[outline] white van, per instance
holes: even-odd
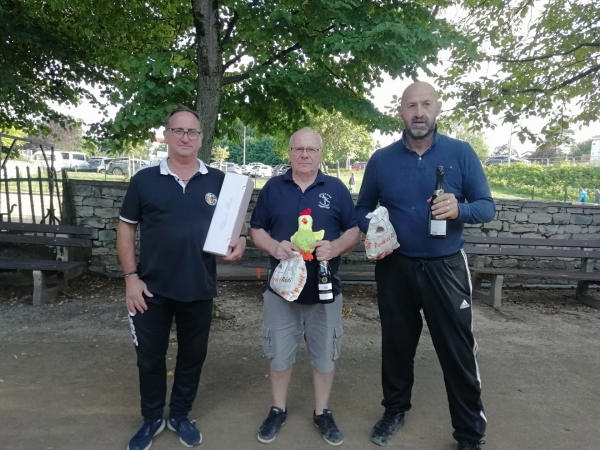
[[[55,150],[51,161],[51,151],[46,149],[44,153],[38,150],[32,155],[31,162],[37,167],[41,167],[43,171],[47,166],[53,166],[58,173],[64,167],[63,160],[62,152]],[[43,157],[45,152],[45,158]]]
[[[65,168],[66,170],[79,171],[88,171],[92,170],[87,154],[81,152],[77,152],[54,150],[54,163],[53,165],[57,172]],[[32,162],[37,166],[39,166],[43,169],[47,166],[42,151],[37,150],[32,157]],[[48,165],[51,165],[51,150],[45,150],[46,160],[48,161]]]
[[[85,153],[81,152],[67,151],[60,151],[63,159],[63,167],[67,170],[80,171],[87,171],[91,170],[88,157]]]

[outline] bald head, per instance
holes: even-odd
[[[434,87],[430,84],[425,82],[415,82],[407,87],[402,95],[400,106],[397,109],[405,125],[405,131],[409,139],[417,141],[429,139],[435,130],[436,119],[441,110],[441,105]]]
[[[413,83],[406,88],[402,95],[401,105],[408,101],[416,97],[423,98],[427,98],[434,102],[438,102],[438,98],[437,93],[434,87],[430,84],[426,82],[422,82],[418,81]]]
[[[312,128],[306,127],[298,130],[290,137],[290,147],[294,147],[293,142],[295,139],[301,137],[299,136],[317,139],[319,143],[319,149],[323,149],[323,140],[320,134],[315,131]]]

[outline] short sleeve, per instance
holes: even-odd
[[[141,201],[139,193],[139,185],[138,181],[139,177],[133,176],[131,180],[121,207],[119,218],[126,223],[137,224],[141,218]]]

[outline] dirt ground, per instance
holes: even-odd
[[[31,287],[0,287],[0,450],[95,450],[124,449],[140,423],[137,369],[124,304],[123,282],[86,275],[72,281],[72,293],[40,308],[31,307]],[[502,309],[496,310],[478,303],[474,304],[474,327],[479,346],[479,361],[488,426],[485,450],[569,449],[588,450],[600,449],[599,411],[600,397],[600,311],[575,303],[574,290],[505,289]],[[236,314],[234,320],[215,320],[199,393],[191,417],[197,419],[204,436],[203,449],[265,449],[254,436],[270,405],[268,365],[262,356],[260,326],[263,285],[258,282],[224,282],[220,284],[219,309]],[[343,449],[376,449],[369,441],[369,430],[381,414],[380,363],[380,335],[374,285],[344,285],[344,341],[330,405],[345,437]],[[412,407],[405,427],[397,433],[389,447],[408,450],[455,449],[442,376],[428,333],[425,327],[415,362],[416,379]],[[270,448],[287,450],[329,448],[312,423],[313,397],[309,366],[305,350],[300,349],[288,401],[288,422]],[[165,431],[154,440],[153,450],[182,448],[173,432]],[[177,345],[174,337],[168,356],[168,370],[173,370]]]

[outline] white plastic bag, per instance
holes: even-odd
[[[299,296],[306,282],[307,271],[305,263],[300,253],[294,251],[294,256],[290,258],[281,261],[275,269],[270,280],[270,286],[275,292],[286,300],[291,301],[295,301]]]
[[[366,218],[370,219],[368,230],[365,239],[365,249],[367,258],[372,259],[390,250],[394,250],[400,246],[398,242],[396,233],[389,219],[387,208],[381,206],[372,212],[366,215]]]

